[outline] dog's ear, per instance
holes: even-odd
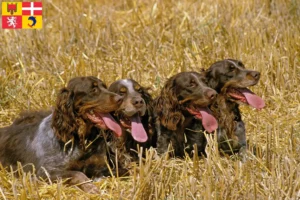
[[[163,126],[170,130],[177,130],[177,125],[183,121],[184,117],[182,113],[178,112],[180,105],[177,97],[175,91],[176,88],[173,87],[173,80],[169,80],[166,84],[164,88],[162,89],[161,96],[157,99],[155,107],[155,111],[154,111],[159,118]]]
[[[149,117],[149,119],[152,119],[153,115],[153,99],[149,92],[147,92],[151,89],[150,88],[146,88],[142,87],[141,89],[142,97],[144,100],[146,104],[147,108],[147,113]]]
[[[73,138],[74,135],[73,135],[77,128],[76,125],[76,120],[74,110],[74,92],[70,91],[66,88],[62,88],[64,89],[61,89],[58,95],[55,108],[53,113],[52,122],[52,127],[55,133],[55,134],[61,141],[66,142]]]
[[[162,116],[161,121],[161,122],[167,129],[175,131],[176,129],[177,131],[177,125],[181,120],[183,116],[182,113],[178,112],[172,112],[167,115]]]
[[[149,92],[150,88],[146,87],[148,88],[142,87],[141,89],[142,97],[146,103],[148,106],[148,104],[151,105],[153,101],[153,99]]]
[[[155,121],[154,111],[153,104],[154,102],[152,97],[148,91],[152,89],[149,87],[141,87],[142,92],[141,90],[142,97],[144,100],[146,104],[146,113],[142,120],[145,120],[145,124],[143,121],[143,126],[148,128],[148,133],[147,131],[148,137],[148,141],[154,141],[150,143],[152,143],[157,140],[156,139],[152,137],[156,137],[156,132],[154,127]],[[154,143],[153,146],[156,146],[156,143]]]

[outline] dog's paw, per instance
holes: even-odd
[[[90,183],[84,183],[86,184],[82,184],[80,187],[82,190],[88,193],[93,194],[100,194],[100,191],[94,184]]]

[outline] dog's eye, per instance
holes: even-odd
[[[229,70],[231,71],[235,70],[235,66],[233,65],[229,65]]]
[[[92,93],[95,93],[99,91],[98,88],[99,87],[93,87],[91,90]]]
[[[127,90],[125,87],[122,87],[121,89],[120,87],[119,94],[122,95],[126,94]]]
[[[142,92],[142,88],[138,85],[135,85],[134,88],[135,90],[141,93]]]
[[[196,85],[196,84],[195,80],[191,80],[189,86],[190,87],[195,87]]]

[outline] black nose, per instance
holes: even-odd
[[[135,107],[139,108],[143,106],[145,103],[143,99],[144,98],[139,97],[136,97],[132,98],[132,103]]]
[[[257,81],[260,77],[260,72],[254,71],[252,71],[251,73],[251,77],[252,75]]]
[[[205,93],[207,98],[211,100],[215,99],[217,94],[215,90],[210,89],[205,92],[207,93]]]
[[[117,104],[121,104],[123,100],[123,97],[119,95],[116,95],[115,94],[114,99]]]

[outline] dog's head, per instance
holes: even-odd
[[[119,120],[122,126],[126,129],[130,129],[132,136],[136,141],[141,142],[146,142],[148,138],[147,133],[144,126],[142,122],[144,118],[148,117],[151,111],[151,105],[152,99],[146,88],[143,87],[138,83],[134,80],[130,79],[123,79],[114,82],[109,86],[109,91],[116,93],[123,97],[123,101],[118,110],[115,111],[115,114]],[[145,123],[148,123],[147,119]]]
[[[208,86],[214,89],[219,93],[226,95],[227,99],[238,103],[242,103],[250,105],[255,108],[260,109],[265,106],[265,102],[246,87],[252,86],[257,84],[260,78],[260,73],[253,70],[249,70],[245,69],[244,64],[238,60],[228,59],[225,60],[219,61],[211,65],[209,69],[206,72],[206,77]]]
[[[217,128],[217,124],[215,118],[211,115],[209,109],[206,107],[213,102],[216,96],[216,91],[206,86],[204,76],[198,73],[194,72],[181,72],[168,80],[162,89],[161,94],[156,101],[156,107],[155,105],[156,112],[160,118],[162,125],[166,127],[170,130],[177,130],[177,125],[183,122],[185,117],[183,113],[188,113],[196,118],[201,119],[204,127],[207,131],[211,132]]]
[[[118,109],[124,99],[119,95],[111,92],[107,90],[106,85],[96,77],[88,76],[86,77],[78,77],[71,79],[66,87],[60,90],[57,99],[55,109],[53,115],[52,127],[54,128],[56,134],[62,141],[66,142],[78,134],[82,141],[87,135],[93,126],[95,126],[101,129],[111,129],[119,137],[122,133],[121,129],[109,113]]]

